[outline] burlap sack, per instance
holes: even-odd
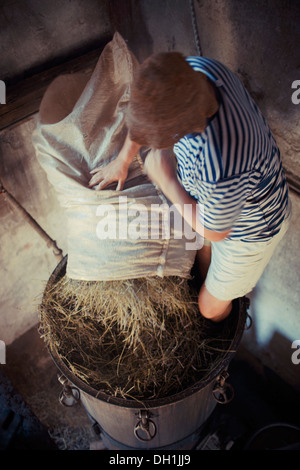
[[[46,172],[50,182],[56,189],[61,205],[65,209],[68,250],[67,276],[73,279],[90,280],[117,280],[151,276],[178,276],[188,278],[196,254],[195,234],[189,233],[185,237],[182,224],[171,225],[170,236],[165,228],[166,218],[158,217],[170,204],[156,186],[152,184],[144,174],[141,156],[137,156],[130,167],[124,190],[117,193],[115,183],[101,192],[88,187],[91,170],[112,160],[118,155],[126,135],[124,116],[130,93],[130,86],[137,61],[120,35],[116,33],[111,42],[106,45],[91,76],[87,78],[83,73],[57,77],[47,90],[41,104],[37,127],[32,137],[38,160]],[[147,207],[148,224],[144,212],[137,209]]]

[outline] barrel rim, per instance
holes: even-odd
[[[112,396],[98,390],[87,384],[73,374],[56,352],[52,351],[48,348],[49,353],[60,372],[75,386],[88,395],[95,398],[111,404],[128,408],[133,408],[137,409],[143,407],[148,409],[158,407],[179,401],[203,389],[213,382],[219,376],[222,371],[226,370],[240,343],[245,326],[247,316],[246,307],[246,300],[244,296],[233,301],[236,307],[239,308],[239,316],[234,337],[230,344],[228,350],[224,356],[215,367],[205,376],[194,384],[175,394],[156,399],[148,399],[144,400],[132,399],[126,399]],[[66,254],[53,271],[46,285],[46,289],[49,289],[65,275],[68,256]]]

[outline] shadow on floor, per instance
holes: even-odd
[[[14,394],[18,394],[35,416],[43,428],[47,430],[52,443],[60,450],[89,450],[91,439],[94,439],[91,423],[82,406],[78,404],[71,408],[64,407],[59,402],[58,398],[61,391],[61,385],[58,381],[58,371],[45,346],[43,341],[40,337],[37,328],[32,328],[6,348],[6,364],[1,366],[1,370],[13,388],[10,388],[11,400]]]

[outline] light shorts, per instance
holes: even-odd
[[[285,234],[289,226],[291,215],[290,212],[283,222],[280,231],[271,239],[265,242],[246,243],[238,240],[223,240],[219,242],[211,242],[212,253],[210,267],[205,281],[205,285],[210,294],[221,300],[232,300],[236,298],[242,297],[252,291],[262,274],[278,244]]]

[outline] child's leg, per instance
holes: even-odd
[[[286,220],[282,225],[280,232],[270,239],[266,241],[254,242],[246,242],[235,240],[225,239],[219,242],[212,242],[211,260],[205,281],[201,288],[199,295],[199,308],[202,315],[207,318],[217,322],[223,320],[229,315],[231,308],[232,300],[246,295],[255,287],[263,272],[270,260],[275,249],[287,230],[290,220]]]
[[[232,300],[221,300],[213,296],[207,289],[203,283],[200,291],[198,299],[199,309],[201,313],[205,318],[218,322],[223,320],[230,314],[232,307]]]

